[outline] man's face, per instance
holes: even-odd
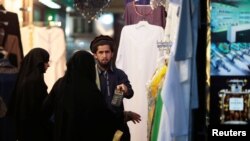
[[[113,56],[113,54],[110,48],[110,45],[99,45],[97,48],[97,50],[95,54],[94,55],[95,59],[98,61],[99,65],[101,65],[103,67],[107,67],[110,63],[111,60]]]

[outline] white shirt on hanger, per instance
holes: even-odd
[[[116,64],[117,67],[125,71],[126,75],[127,74],[133,88],[135,94],[132,99],[124,100],[124,105],[126,110],[130,110],[139,113],[141,116],[142,121],[138,124],[134,124],[130,122],[128,124],[130,128],[131,140],[136,141],[147,141],[147,124],[148,108],[147,95],[146,84],[151,78],[157,66],[157,61],[159,54],[159,50],[157,46],[157,41],[162,41],[164,37],[164,29],[159,26],[149,24],[145,21],[142,21],[137,24],[124,26],[121,33],[120,41],[117,55]]]

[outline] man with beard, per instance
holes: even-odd
[[[133,96],[134,93],[131,85],[127,75],[126,76],[125,72],[120,69],[116,68],[112,63],[113,54],[114,48],[114,41],[111,37],[102,35],[100,35],[95,38],[91,43],[90,48],[97,62],[96,68],[97,72],[97,84],[101,92],[104,96],[107,104],[110,109],[115,113],[119,113],[119,112],[123,111],[125,116],[124,122],[118,127],[118,130],[122,130],[123,134],[121,138],[121,141],[130,141],[130,134],[129,129],[127,123],[127,121],[132,121],[135,123],[139,123],[141,119],[139,114],[130,111],[128,112],[125,111],[124,110],[124,106],[122,100],[120,105],[121,106],[119,106],[112,104],[112,100],[114,95],[115,90],[119,90],[123,93],[122,97],[129,99]]]

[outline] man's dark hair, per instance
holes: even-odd
[[[104,35],[100,35],[100,36],[95,37],[93,41],[92,41],[90,45],[90,49],[92,53],[96,53],[97,51],[97,47],[100,45],[110,45],[110,48],[113,53],[114,49],[114,42],[113,38],[109,37],[111,36]]]

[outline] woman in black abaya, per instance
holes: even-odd
[[[24,57],[17,79],[10,103],[8,113],[7,115],[11,117],[16,125],[17,137],[18,141],[46,141],[47,139],[46,128],[44,123],[43,116],[41,113],[41,107],[43,102],[45,98],[48,94],[47,91],[47,87],[44,81],[44,74],[49,66],[48,62],[49,60],[49,55],[47,51],[41,48],[34,48]]]
[[[54,141],[83,141],[87,140],[98,141],[112,141],[115,132],[116,126],[118,122],[123,122],[123,114],[116,116],[110,111],[108,109],[105,103],[105,101],[97,87],[95,80],[96,80],[95,61],[93,57],[89,52],[85,51],[78,51],[71,57],[67,64],[67,70],[64,76],[57,81],[53,87],[50,94],[46,99],[44,104],[44,108],[50,118],[53,113],[51,120],[54,121]]]

